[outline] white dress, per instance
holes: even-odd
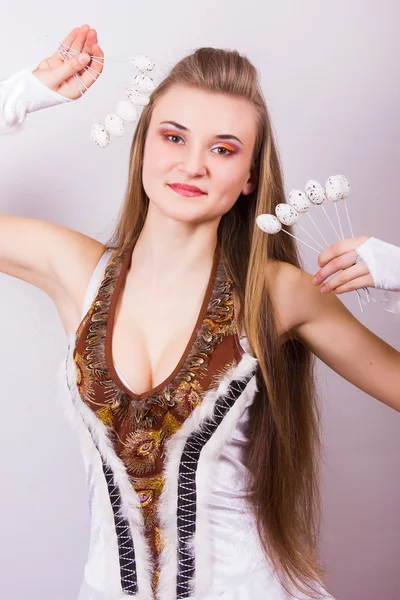
[[[170,441],[168,462],[165,470],[167,482],[163,494],[164,523],[170,547],[163,555],[158,600],[176,600],[181,597],[190,600],[286,600],[290,598],[307,599],[304,595],[289,596],[279,582],[261,548],[254,518],[248,502],[247,479],[250,475],[244,463],[244,453],[248,442],[249,408],[253,401],[257,387],[254,372],[257,361],[250,353],[246,337],[242,335],[240,342],[245,353],[234,371],[222,381],[217,394],[208,394]],[[67,358],[60,370],[60,382],[66,410],[80,440],[87,477],[91,517],[91,539],[88,559],[78,600],[120,600],[128,598],[139,600],[153,600],[149,582],[148,556],[140,535],[142,524],[137,501],[123,469],[114,455],[104,427],[79,398],[74,381],[76,374],[72,353],[74,338],[70,337]],[[189,592],[176,595],[176,571],[179,566],[176,526],[177,482],[182,453],[189,436],[197,431],[212,414],[218,401],[233,381],[244,383],[235,403],[225,415],[218,429],[203,446],[197,465],[196,478],[197,489],[195,522],[196,533],[190,544],[196,556],[196,573]],[[122,591],[120,580],[120,563],[121,553],[109,496],[103,458],[111,469],[120,494],[121,512],[126,518],[125,527],[133,540],[135,549],[138,590]],[[94,271],[87,290],[82,317],[87,313],[112,253],[108,249],[101,258]],[[118,374],[128,388],[128,383]]]

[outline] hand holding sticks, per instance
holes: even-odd
[[[298,189],[292,189],[289,193],[289,203],[281,203],[276,206],[275,211],[276,216],[269,214],[260,214],[256,219],[257,224],[265,233],[274,234],[283,231],[319,254],[320,251],[308,243],[285,230],[282,225],[290,226],[296,224],[315,244],[322,252],[325,248],[303,227],[298,222],[301,214],[306,213],[323,241],[326,247],[330,245],[322,233],[317,224],[308,211],[312,205],[321,207],[335,235],[339,240],[345,238],[337,205],[339,201],[343,200],[352,238],[354,236],[346,201],[350,191],[349,181],[342,175],[336,175],[328,178],[325,188],[316,180],[308,180],[305,185],[305,192]],[[340,231],[340,235],[322,204],[326,199],[334,203]],[[368,288],[364,288],[367,300],[375,302]],[[361,311],[363,310],[360,293],[356,290]]]

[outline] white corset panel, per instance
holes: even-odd
[[[217,449],[217,461],[207,475],[207,493],[205,497],[207,520],[203,532],[202,521],[197,522],[196,529],[197,543],[199,548],[203,545],[209,549],[209,554],[206,560],[196,560],[196,576],[211,577],[210,591],[205,594],[187,597],[190,600],[253,600],[257,599],[276,600],[286,600],[290,598],[275,576],[269,563],[262,550],[257,532],[255,520],[248,501],[250,476],[244,462],[245,451],[249,443],[248,433],[249,417],[249,410],[255,396],[255,383],[246,387],[242,395],[240,409],[227,437]],[[102,585],[96,586],[93,578],[86,577],[80,592],[79,600],[118,600],[134,596],[111,594],[102,590]],[[82,315],[82,319],[89,309],[107,264],[113,252],[109,250],[104,253],[94,271],[87,290]],[[251,354],[245,335],[239,339],[245,353]],[[176,600],[172,592],[167,592],[162,596],[162,600]],[[116,372],[126,387],[133,391],[119,371]],[[297,598],[307,600],[306,596],[298,594]],[[101,573],[102,569],[96,568],[93,572]],[[140,593],[136,598],[143,600]],[[198,479],[205,476],[197,474]],[[101,556],[97,560],[101,565]],[[96,523],[97,530],[101,523]],[[198,481],[199,490],[201,481]],[[147,600],[148,596],[143,596]]]

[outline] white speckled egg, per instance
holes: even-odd
[[[139,73],[132,78],[132,84],[135,89],[141,93],[146,94],[150,94],[156,87],[156,86],[152,78],[142,73]]]
[[[154,69],[155,64],[148,56],[144,55],[135,55],[130,58],[130,64],[131,68],[137,69],[139,71],[144,72],[148,72]]]
[[[105,119],[104,123],[106,128],[109,132],[117,137],[122,137],[124,133],[124,121],[119,115],[115,114],[109,114]]]
[[[298,189],[292,189],[289,193],[289,203],[297,212],[304,213],[308,210],[310,206],[310,202],[308,198],[304,192]]]
[[[121,117],[125,121],[132,123],[136,122],[138,118],[138,112],[134,105],[129,101],[119,101],[116,106],[116,111],[117,115]]]
[[[278,233],[282,229],[282,225],[278,218],[271,214],[261,214],[256,217],[256,223],[261,230],[267,233],[272,234]]]
[[[298,221],[299,214],[293,207],[288,204],[284,203],[279,203],[275,208],[275,212],[277,217],[283,224],[288,226],[292,225]]]
[[[341,200],[343,196],[342,195],[342,188],[340,180],[336,176],[332,176],[328,178],[328,179],[325,185],[325,192],[327,199],[333,202],[337,202]]]
[[[104,148],[109,145],[110,139],[110,135],[106,128],[104,124],[100,123],[97,123],[91,127],[91,136],[93,140],[99,147]]]
[[[340,181],[342,194],[342,198],[345,199],[349,196],[350,192],[350,185],[347,179],[342,175],[339,174],[335,177]]]
[[[305,185],[305,192],[311,203],[315,205],[321,205],[325,199],[325,190],[319,182],[315,180],[308,180]]]
[[[149,96],[140,92],[133,87],[135,86],[127,86],[126,91],[128,99],[134,104],[138,106],[146,106],[149,102]]]

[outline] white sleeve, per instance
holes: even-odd
[[[400,247],[385,242],[373,237],[371,237],[355,249],[358,254],[364,261],[372,277],[376,289],[391,291],[400,291]]]
[[[33,112],[59,104],[72,101],[67,98],[45,86],[33,73],[37,65],[31,65],[12,75],[5,80],[0,82],[0,135],[17,132],[21,129],[27,113]]]

